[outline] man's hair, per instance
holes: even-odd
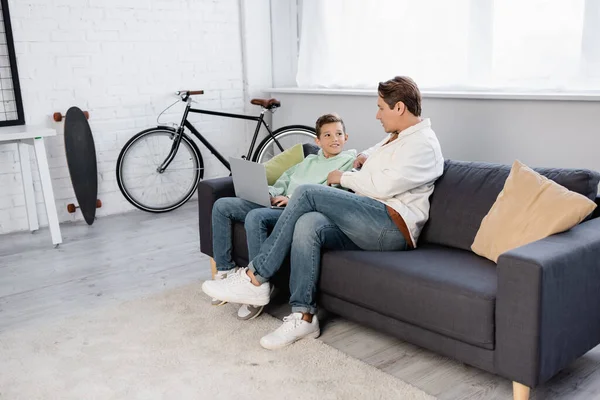
[[[321,134],[321,130],[322,126],[329,123],[333,123],[340,122],[342,126],[342,130],[344,134],[345,132],[345,125],[342,119],[338,114],[334,113],[329,113],[331,114],[327,114],[323,115],[317,119],[315,128],[316,128],[317,139],[318,138],[320,138]]]
[[[380,82],[378,86],[378,93],[389,107],[393,108],[398,102],[402,102],[411,113],[415,116],[420,116],[422,111],[421,104],[421,93],[416,83],[411,78],[404,76],[397,76],[385,82]]]

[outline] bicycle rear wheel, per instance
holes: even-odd
[[[163,173],[159,173],[158,168],[168,156],[177,131],[169,127],[157,127],[140,132],[131,138],[122,149],[117,162],[117,182],[122,193],[129,202],[139,209],[150,212],[159,213],[170,211],[179,207],[192,197],[198,184],[204,173],[204,164],[199,150],[196,145],[187,135],[183,134],[180,145],[174,159]]]
[[[288,126],[285,126],[274,131],[272,136],[267,136],[258,146],[253,156],[252,160],[259,163],[264,163],[282,152],[274,139],[275,138],[283,148],[284,151],[292,147],[297,144],[303,144],[308,143],[315,144],[316,132],[314,128],[302,125],[292,125]]]

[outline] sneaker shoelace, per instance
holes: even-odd
[[[283,325],[279,328],[280,332],[289,332],[295,329],[299,326],[300,326],[303,320],[301,314],[300,316],[296,314],[291,314],[288,316],[284,317],[283,321]]]
[[[246,274],[247,268],[239,268],[239,269],[225,278],[226,279],[228,283],[235,283],[239,281],[243,281],[248,280],[245,276],[247,276]]]
[[[236,273],[239,269],[240,268],[236,267],[232,270],[224,271],[221,273],[217,273],[215,276],[214,280],[220,280],[225,279]]]

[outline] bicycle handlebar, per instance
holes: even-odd
[[[174,93],[179,96],[183,95],[187,96],[196,95],[200,95],[204,94],[204,91],[202,90],[181,90],[183,91],[178,91]]]

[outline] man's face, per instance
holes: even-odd
[[[320,129],[321,134],[319,138],[315,139],[316,143],[322,148],[325,157],[334,156],[342,152],[344,144],[348,138],[347,134],[344,133],[342,124],[338,122],[324,124]]]
[[[391,109],[381,96],[378,96],[377,104],[378,110],[376,117],[381,123],[386,133],[396,132],[397,128],[398,121],[402,114],[398,109],[399,105]]]

